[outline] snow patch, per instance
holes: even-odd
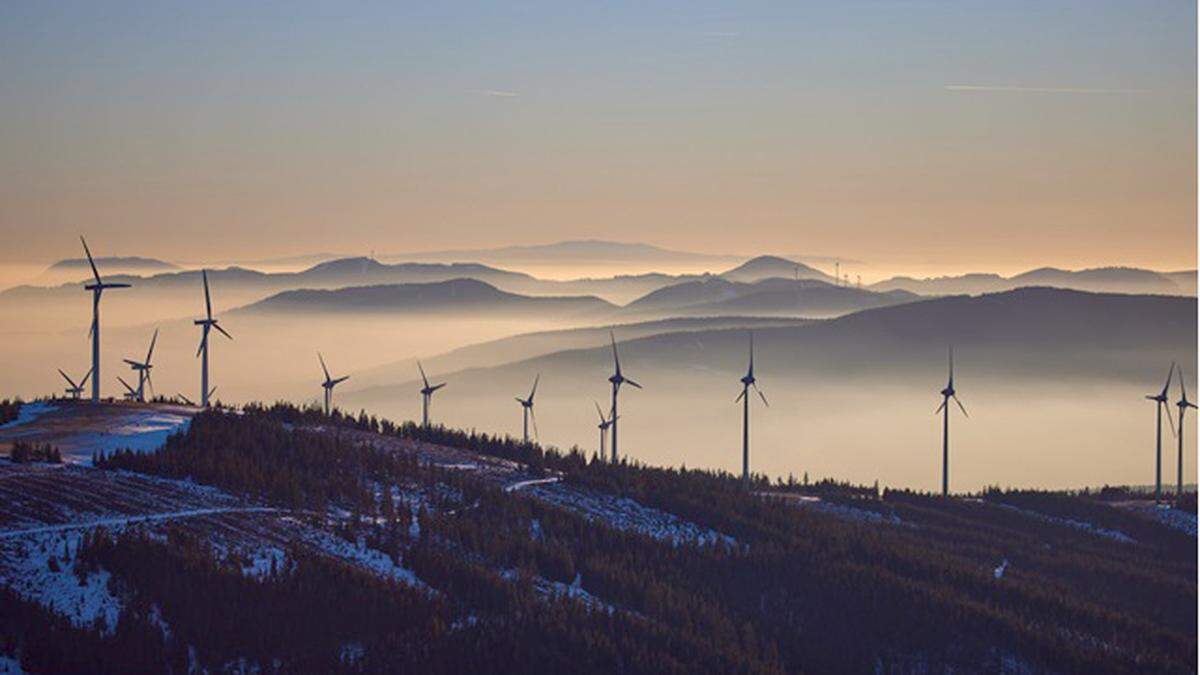
[[[1008,559],[1004,559],[999,566],[994,569],[993,574],[995,579],[1002,579],[1009,565]]]
[[[1102,537],[1125,543],[1134,544],[1135,540],[1122,532],[1118,530],[1102,528],[1087,522],[1066,518],[1051,516],[1038,512],[1020,508],[1012,505],[999,502],[992,502],[998,507],[1014,511],[1043,522],[1057,524],[1086,532]]]
[[[110,634],[115,630],[122,605],[119,599],[109,592],[109,572],[101,569],[85,575],[76,573],[75,558],[82,534],[56,532],[4,542],[0,549],[0,585],[7,586],[26,599],[37,603],[67,618],[78,627],[98,626],[103,633]]]
[[[14,427],[26,424],[45,414],[58,410],[58,407],[44,402],[35,402],[31,403],[23,403],[19,409],[16,418],[4,424],[0,424],[0,430],[8,429]]]
[[[548,480],[531,485],[531,493],[537,498],[555,506],[578,513],[589,520],[602,522],[615,529],[635,532],[675,544],[693,544],[701,546],[718,544],[737,546],[734,538],[706,527],[688,521],[668,512],[645,506],[630,498],[616,496]]]
[[[83,434],[73,437],[72,444],[83,451],[82,455],[77,451],[71,458],[77,461],[89,461],[91,453],[95,451],[107,453],[122,449],[128,449],[141,453],[154,451],[163,446],[170,435],[178,431],[185,432],[190,425],[191,417],[153,411],[134,413],[121,418],[118,425],[106,431]]]

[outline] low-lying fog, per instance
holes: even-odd
[[[951,485],[955,490],[974,490],[987,485],[1065,487],[1153,481],[1154,408],[1143,396],[1159,387],[1166,372],[1147,372],[1144,381],[1037,378],[973,371],[969,353],[960,355],[956,383],[971,418],[952,411]],[[870,375],[800,375],[769,350],[758,358],[757,373],[771,407],[754,398],[752,409],[752,469],[776,477],[808,475],[892,486],[935,490],[940,476],[940,419],[934,415],[945,380],[944,364],[936,354],[918,368]],[[306,319],[226,314],[220,315],[234,342],[213,333],[211,376],[221,400],[232,402],[284,399],[303,404],[319,400],[321,373],[315,352],[322,351],[334,375],[353,375],[335,394],[335,403],[355,411],[361,407],[392,420],[420,418],[415,369],[400,366],[391,385],[407,385],[403,390],[381,390],[378,366],[514,334],[563,327],[555,321],[506,320],[443,316],[431,321],[351,317]],[[666,370],[629,357],[626,374],[646,386],[642,391],[627,386],[621,393],[620,454],[649,463],[740,470],[740,404],[735,404],[743,355],[734,354],[714,366],[699,361]],[[19,316],[0,318],[5,347],[0,356],[3,396],[38,396],[63,389],[57,367],[78,378],[90,367],[87,313],[78,321],[48,329],[24,329]],[[152,321],[149,315],[143,325],[104,327],[103,394],[119,396],[118,375],[135,382],[121,358],[143,358],[154,326],[162,329],[154,359],[154,383],[159,394],[198,397],[199,360],[195,356],[200,332],[189,320]],[[512,397],[526,395],[535,372],[518,367],[453,374],[433,403],[433,420],[452,426],[520,435],[521,409]],[[535,406],[540,440],[552,446],[597,449],[598,433],[594,401],[608,409],[607,366],[600,361],[582,373],[577,368],[544,373]],[[1175,441],[1167,430],[1164,445],[1164,481],[1175,481]],[[1189,420],[1186,472],[1194,472],[1196,428]],[[191,316],[196,307],[176,308],[174,316]],[[445,373],[430,368],[431,379],[443,382]]]

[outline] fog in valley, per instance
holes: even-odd
[[[764,274],[638,281],[638,291],[659,284],[642,299],[600,276],[586,284],[561,277],[547,286],[536,274],[513,276],[489,268],[478,276],[507,283],[465,282],[446,270],[421,268],[419,283],[409,268],[380,268],[364,287],[336,275],[310,287],[285,278],[211,276],[215,313],[235,340],[213,333],[210,369],[217,399],[228,404],[282,400],[312,405],[321,399],[320,351],[334,376],[351,375],[334,393],[335,406],[398,420],[420,420],[418,357],[432,380],[449,384],[432,399],[435,423],[519,437],[522,409],[513,397],[528,395],[534,376],[542,374],[534,408],[539,442],[594,453],[599,443],[595,405],[610,406],[611,327],[620,343],[624,374],[644,386],[620,391],[620,455],[645,463],[741,471],[741,406],[735,402],[746,366],[748,329],[757,333],[756,374],[771,406],[752,400],[751,469],[774,478],[827,478],[932,491],[940,478],[941,418],[934,415],[946,377],[946,347],[956,344],[956,388],[971,417],[951,416],[951,488],[972,491],[986,486],[1077,487],[1153,481],[1154,406],[1142,397],[1161,388],[1171,360],[1178,360],[1195,392],[1195,298],[1142,295],[1105,295],[1046,289],[947,298],[842,287],[815,277],[808,282]],[[103,395],[120,397],[119,376],[136,385],[135,375],[120,359],[142,360],[155,327],[161,331],[153,360],[154,392],[199,399],[198,327],[191,322],[204,314],[199,276],[171,274],[149,281],[133,276],[134,288],[106,291],[102,301]],[[57,280],[0,294],[0,330],[6,344],[0,359],[5,395],[42,396],[63,390],[57,367],[78,379],[90,367],[90,293]],[[1164,454],[1165,477],[1173,482],[1175,442],[1168,434]],[[1187,429],[1187,466],[1194,466],[1196,433]],[[274,271],[312,281],[315,272]]]

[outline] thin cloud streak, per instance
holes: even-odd
[[[966,85],[957,84],[943,86],[946,91],[963,92],[1016,93],[1056,94],[1101,95],[1115,95],[1140,93],[1145,90],[1133,89],[1082,88],[1074,87],[1038,87],[999,85]]]
[[[478,94],[491,97],[506,98],[514,98],[520,96],[519,92],[503,90],[487,89],[477,91]]]

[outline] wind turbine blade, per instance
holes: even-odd
[[[1165,397],[1168,393],[1170,383],[1173,378],[1175,366],[1175,362],[1173,360],[1171,364],[1166,381],[1162,390],[1161,396]]]
[[[198,358],[205,349],[208,335],[208,325],[206,324],[203,331],[202,338],[199,345],[196,355]]]
[[[143,364],[137,362],[129,359],[122,359],[123,362],[129,365],[135,369],[142,366]]]
[[[536,420],[536,416],[533,407],[531,406],[529,411],[530,415],[530,419],[533,427],[535,440],[539,440],[539,435],[540,437]]]
[[[615,368],[615,373],[619,376],[621,372],[618,353],[614,333],[610,329],[610,336]]]
[[[331,381],[331,386],[334,386],[351,378],[349,375],[346,375]]]
[[[212,311],[210,293],[207,278],[207,270],[203,268],[202,275],[205,295],[206,311],[207,320],[212,320]]]
[[[97,283],[102,285],[102,281],[89,248],[82,234],[80,238],[83,245],[90,266],[92,270]]]
[[[1165,417],[1167,418],[1172,437],[1177,437],[1177,433],[1172,416],[1168,407]],[[1163,405],[1166,406],[1165,402]]]
[[[755,382],[753,385],[754,389],[758,394],[765,405],[769,408],[769,404],[765,396],[759,388]]]
[[[946,406],[946,399],[944,399],[942,403],[938,407],[935,411],[935,415],[940,414]]]
[[[324,373],[326,381],[329,381],[331,378],[328,370],[322,356],[320,352],[318,352],[318,357]]]
[[[1187,398],[1185,380],[1183,372],[1182,367],[1177,369],[1178,377],[1181,389],[1181,400],[1186,402]]]
[[[593,401],[600,419],[601,423],[605,423],[605,417],[598,403],[598,402]]]
[[[218,387],[214,386],[209,390],[209,398],[212,399]]]
[[[953,351],[953,347],[951,344],[948,348],[949,379],[949,382],[951,386],[953,385],[954,369]]]
[[[625,380],[624,378],[624,383],[632,386],[636,388],[643,389],[642,385],[641,385],[634,381],[626,378]]]
[[[964,416],[969,417],[969,415],[965,409],[963,405],[956,395],[952,397],[962,412],[963,412]]]
[[[735,403],[739,402],[743,401],[742,400],[746,395],[746,388],[744,387],[742,392],[740,392],[738,396],[735,399]]]
[[[754,362],[754,336],[753,331],[749,331],[749,375],[753,378]]]
[[[513,397],[516,401],[524,406],[526,402],[525,400],[520,398],[521,397]]]
[[[89,369],[81,381],[78,386],[81,388],[84,387],[92,374],[92,369]]]
[[[540,373],[535,377],[535,381],[529,397],[531,405],[534,398],[540,379]]]
[[[221,327],[218,323],[214,321],[211,326],[231,340],[233,339],[231,335]]]
[[[446,386],[446,383],[439,383],[441,384],[434,385],[430,387],[431,393],[440,389]]]
[[[429,382],[425,373],[421,363],[418,359],[417,364],[420,372],[425,388],[429,388]]]
[[[190,406],[194,406],[194,403],[187,397],[180,393],[177,393],[177,397],[181,400],[186,404]]]
[[[128,393],[132,394],[136,393],[134,389],[122,378],[118,376],[117,378],[125,387]]]
[[[152,338],[145,362],[146,365],[150,365],[152,356],[156,342],[159,332],[159,328],[156,328]]]
[[[80,386],[75,384],[60,368],[58,371],[62,377],[66,380],[71,387],[76,388]]]
[[[155,395],[155,391],[151,376],[151,371],[147,370],[145,374],[145,378],[146,382],[150,389],[152,399]]]

